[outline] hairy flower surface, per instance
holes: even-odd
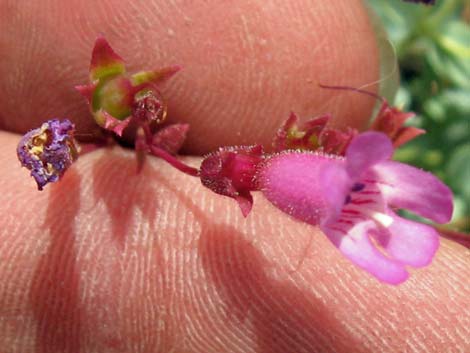
[[[58,181],[65,172],[76,159],[78,155],[78,146],[73,136],[74,132],[74,125],[67,119],[61,121],[57,119],[53,119],[42,124],[41,127],[30,131],[23,136],[18,144],[17,151],[18,158],[23,166],[29,169],[40,190],[48,183]]]
[[[393,284],[401,283],[408,278],[407,266],[420,267],[429,265],[438,247],[440,237],[433,228],[427,225],[401,218],[393,211],[397,209],[406,209],[436,222],[444,223],[450,220],[453,208],[451,191],[433,175],[407,165],[389,160],[393,152],[392,142],[382,133],[368,132],[359,135],[351,142],[344,157],[312,152],[288,151],[268,157],[259,169],[258,178],[258,186],[272,203],[283,211],[300,220],[319,227],[342,253],[359,266],[383,281]]]
[[[216,193],[233,198],[237,201],[244,216],[246,217],[252,208],[253,202],[251,191],[257,190],[255,176],[258,166],[262,160],[263,156],[263,149],[259,144],[254,146],[221,148],[217,151],[205,157],[200,168],[199,174],[202,184]]]

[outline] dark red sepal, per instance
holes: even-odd
[[[257,168],[259,164],[263,159],[263,148],[259,145],[254,146],[230,147],[221,148],[216,152],[212,153],[205,157],[200,168],[200,176],[202,184],[216,193],[234,198],[238,203],[245,218],[252,208],[253,200],[252,196],[250,192],[257,190],[256,179]]]
[[[369,129],[385,133],[392,141],[395,148],[396,148],[415,138],[420,135],[425,133],[425,130],[414,127],[403,126],[407,120],[415,116],[414,112],[403,112],[399,109],[395,107],[391,107],[385,99],[377,116]]]

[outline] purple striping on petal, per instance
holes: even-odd
[[[364,189],[366,185],[363,183],[356,183],[352,186],[351,191],[354,192],[358,192]]]
[[[77,157],[78,153],[78,146],[73,138],[74,126],[69,120],[62,120],[54,119],[43,123],[41,127],[30,131],[23,136],[18,144],[17,151],[18,158],[23,166],[30,170],[32,175],[36,182],[40,191],[48,182],[57,182],[64,173]]]

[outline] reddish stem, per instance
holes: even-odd
[[[371,96],[372,97],[382,102],[382,103],[386,102],[384,98],[374,93],[364,90],[352,87],[346,86],[332,86],[320,84],[319,85],[320,88],[336,90],[344,90],[356,92]]]
[[[179,160],[174,156],[170,154],[166,151],[158,147],[157,147],[150,145],[150,150],[153,155],[157,157],[161,158],[171,165],[172,166],[184,173],[193,176],[199,176],[199,170],[193,167],[191,167],[185,164]]]
[[[443,227],[436,227],[436,229],[440,234],[443,237],[447,239],[452,240],[464,246],[469,249],[470,249],[470,234],[467,234],[456,231],[450,230]]]

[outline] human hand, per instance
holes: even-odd
[[[134,153],[115,146],[82,156],[60,182],[36,193],[34,183],[20,167],[14,153],[19,135],[1,132],[3,171],[1,188],[0,249],[0,346],[8,352],[330,352],[463,351],[468,343],[468,252],[462,247],[444,240],[432,266],[414,273],[407,282],[397,287],[382,284],[344,259],[316,228],[294,221],[257,195],[251,216],[243,219],[235,202],[206,191],[198,181],[167,167],[162,161],[149,158],[141,174],[136,175]],[[372,101],[356,94],[318,89],[317,82],[358,86],[377,80],[378,62],[373,33],[360,1],[302,1],[296,3],[267,1],[219,2],[215,5],[155,1],[124,3],[82,1],[20,5],[7,1],[0,2],[3,59],[0,63],[0,126],[6,131],[23,132],[49,118],[66,116],[77,123],[79,132],[91,132],[95,125],[82,98],[72,87],[86,81],[90,51],[97,33],[103,33],[132,70],[180,63],[185,69],[173,78],[163,92],[169,103],[169,117],[174,121],[191,123],[191,131],[185,148],[188,162],[198,164],[200,155],[223,145],[269,143],[275,131],[291,109],[304,118],[331,111],[338,126],[362,126],[370,114]]]

